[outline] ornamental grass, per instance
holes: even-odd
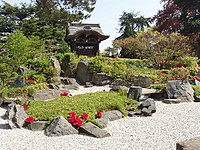
[[[88,117],[88,121],[94,121],[97,112],[100,112],[112,110],[118,110],[122,112],[125,116],[125,110],[135,110],[134,104],[137,104],[138,102],[134,100],[129,99],[126,97],[128,96],[121,93],[115,92],[95,92],[97,93],[92,93],[77,95],[71,97],[67,97],[63,96],[50,101],[41,101],[43,100],[34,101],[30,102],[30,108],[26,111],[29,115],[33,116],[39,120],[47,121],[49,122],[55,118],[53,117],[62,116],[68,118],[70,117],[69,113],[72,112],[76,112],[77,115],[82,115],[80,114],[88,113],[89,119]]]

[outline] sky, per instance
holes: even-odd
[[[157,14],[158,10],[162,10],[162,5],[160,4],[160,0],[97,0],[94,11],[91,13],[91,17],[87,19],[82,21],[84,23],[99,23],[101,27],[104,34],[111,36],[106,40],[101,42],[100,45],[100,51],[102,51],[107,47],[111,47],[112,45],[112,41],[117,37],[121,35],[119,34],[117,29],[119,29],[119,23],[118,21],[123,12],[128,12],[126,13],[133,12],[139,12],[140,15],[146,17],[151,17]],[[5,1],[14,5],[14,4],[18,3],[23,2],[29,3],[32,0],[3,0]]]

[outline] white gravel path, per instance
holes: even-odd
[[[141,117],[125,118],[111,122],[106,129],[111,133],[111,137],[100,139],[82,135],[71,135],[59,137],[46,137],[41,131],[33,132],[28,130],[22,129],[11,130],[9,129],[5,129],[6,125],[6,121],[0,118],[0,150],[175,150],[175,145],[177,141],[181,141],[190,138],[200,136],[200,103],[196,103],[190,102],[191,103],[171,104],[164,104],[160,102],[156,102],[157,112],[151,117]],[[5,112],[5,108],[0,108],[0,116],[3,116]]]

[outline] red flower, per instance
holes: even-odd
[[[102,118],[102,112],[98,111],[96,115],[97,118]]]
[[[177,66],[175,67],[182,67],[184,65],[180,63],[179,63],[175,65]]]
[[[82,114],[81,117],[83,119],[88,119],[89,116],[88,113],[84,113],[86,114]]]
[[[79,116],[75,116],[75,119],[73,123],[72,124],[77,127],[78,127],[82,126],[83,122],[80,118]]]
[[[25,119],[25,122],[31,123],[32,122],[36,119],[37,118],[35,118],[31,116],[29,116],[29,117]]]
[[[23,110],[26,110],[30,108],[31,107],[26,105],[22,107],[25,109]]]
[[[198,64],[199,69],[200,68],[200,64]]]
[[[193,78],[200,82],[200,77],[194,76]]]
[[[72,115],[72,117],[71,115],[69,119],[68,117],[68,122],[73,123],[75,120],[75,115]]]
[[[71,97],[73,95],[66,92],[64,92],[60,94],[60,96],[64,96]]]
[[[30,79],[29,78],[28,83],[34,83],[34,80]]]
[[[74,112],[69,112],[70,116],[75,116],[77,114]]]

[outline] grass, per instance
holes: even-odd
[[[28,114],[32,116],[37,118],[37,120],[41,120],[50,122],[54,117],[58,116],[62,116],[66,118],[70,117],[69,116],[69,112],[74,112],[79,115],[83,114],[84,113],[89,113],[89,121],[95,120],[95,116],[98,111],[120,110],[125,116],[125,114],[124,110],[129,109],[127,110],[134,109],[133,105],[138,103],[138,102],[134,100],[128,99],[127,96],[116,92],[95,92],[97,93],[93,93],[78,95],[76,95],[72,97],[60,97],[56,99],[49,101],[42,101],[42,100],[30,102],[30,107],[27,111]]]

